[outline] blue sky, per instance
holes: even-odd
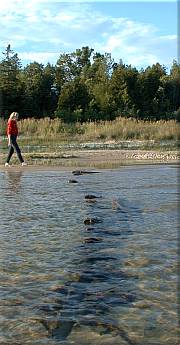
[[[177,60],[177,4],[175,0],[163,1],[130,1],[103,1],[99,0],[86,2],[81,0],[80,2],[75,1],[25,0],[6,0],[0,3],[0,20],[1,24],[0,37],[0,53],[4,51],[8,44],[11,44],[11,48],[16,52],[24,65],[34,61],[45,64],[48,62],[55,64],[60,54],[72,52],[83,46],[88,46],[98,52],[104,53],[105,52],[110,53],[117,63],[121,58],[124,63],[133,65],[139,69],[144,68],[157,62],[169,68],[172,64],[173,59]]]

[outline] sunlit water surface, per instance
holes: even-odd
[[[0,300],[0,345],[7,345],[42,345],[72,344],[83,345],[137,345],[173,345],[178,344],[177,335],[176,273],[177,251],[177,167],[168,165],[151,166],[125,167],[118,170],[103,170],[96,174],[87,174],[75,177],[78,183],[69,183],[69,179],[74,178],[70,172],[56,171],[0,171],[0,193],[1,197],[0,210]],[[94,194],[99,197],[94,203],[85,201],[86,194]],[[84,220],[88,218],[97,218],[98,223],[85,225]]]

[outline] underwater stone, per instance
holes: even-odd
[[[89,200],[94,199],[99,198],[97,196],[90,194],[86,195],[85,194],[85,199],[91,199]]]
[[[102,239],[101,238],[97,238],[91,237],[89,238],[85,238],[84,241],[86,243],[93,243],[102,242]]]
[[[84,220],[84,224],[86,225],[98,223],[102,222],[103,221],[97,218],[87,218]]]

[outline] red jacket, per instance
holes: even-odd
[[[8,120],[7,131],[7,135],[16,135],[17,137],[18,133],[18,129],[16,120],[10,119]]]

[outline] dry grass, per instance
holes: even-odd
[[[31,138],[31,142],[38,143],[57,142],[77,141],[75,142],[94,141],[106,141],[111,140],[115,141],[124,140],[154,140],[158,141],[167,140],[178,140],[178,133],[179,125],[175,120],[150,122],[136,120],[132,118],[128,119],[120,117],[113,121],[106,121],[82,123],[68,124],[63,123],[60,119],[52,119],[48,118],[40,119],[27,119],[19,121],[19,130],[22,137]],[[5,136],[6,130],[6,122],[1,119],[0,124],[0,134]]]
[[[116,120],[108,122],[108,121],[97,123],[93,123],[83,124],[85,134],[83,135],[87,140],[98,139],[107,139],[111,140],[113,139],[117,141],[120,140],[160,140],[177,140],[178,130],[178,126],[176,122],[172,120],[168,121],[163,121],[163,120],[155,122],[149,122],[134,120],[136,119],[117,118]]]

